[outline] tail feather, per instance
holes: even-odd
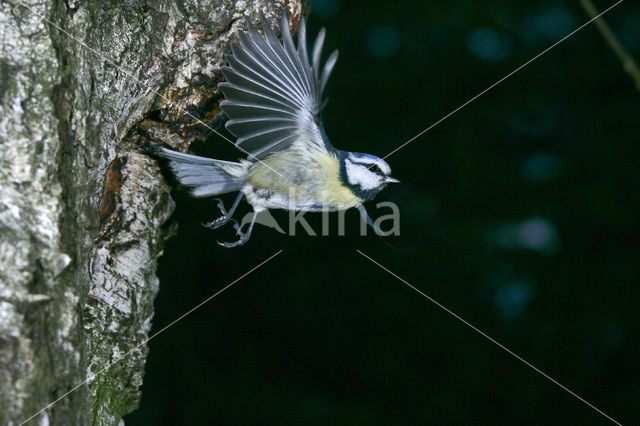
[[[244,166],[240,163],[212,159],[178,152],[162,148],[159,153],[163,157],[168,158],[170,167],[180,182],[184,185],[190,187],[193,195],[197,197],[204,197],[239,191],[243,185]]]

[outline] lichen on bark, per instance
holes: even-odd
[[[105,2],[2,0],[0,9],[0,424],[19,424],[87,379],[92,379],[30,420],[46,424],[116,424],[139,403],[154,300],[160,286],[154,271],[170,228],[165,226],[174,206],[156,160],[139,149],[148,142],[184,147],[210,131],[202,124],[219,125],[219,94],[215,87],[221,79],[220,69],[230,41],[246,26],[246,20],[257,23],[261,13],[274,24],[284,9],[297,21],[303,10],[298,0]],[[128,354],[105,371],[101,369]]]

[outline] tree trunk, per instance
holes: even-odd
[[[299,0],[127,1],[123,2],[0,0],[0,424],[18,424],[30,418],[32,424],[118,424],[123,415],[135,409],[139,401],[154,299],[160,285],[154,271],[169,229],[164,226],[174,206],[155,159],[141,151],[140,146],[162,142],[186,148],[192,140],[208,135],[202,120],[211,126],[220,114],[217,84],[222,78],[220,70],[229,42],[246,26],[245,17],[257,24],[261,12],[274,24],[284,9],[298,22],[302,12]],[[128,355],[103,372],[102,368],[131,351]]]

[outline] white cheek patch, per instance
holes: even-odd
[[[365,165],[355,164],[349,161],[345,161],[347,179],[351,185],[358,185],[364,190],[369,190],[377,188],[380,184],[380,178],[374,173],[369,170]]]

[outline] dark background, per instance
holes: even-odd
[[[124,419],[128,425],[253,424],[608,424],[605,418],[357,253],[363,251],[623,424],[640,424],[639,302],[640,260],[638,215],[640,182],[638,126],[640,94],[592,24],[387,159],[402,184],[388,188],[367,206],[375,218],[377,201],[394,201],[401,209],[401,236],[388,239],[403,250],[394,250],[372,236],[358,237],[358,212],[349,212],[347,237],[310,237],[299,227],[299,235],[290,238],[258,224],[248,245],[224,250],[214,242],[234,238],[229,231],[208,231],[199,224],[219,215],[213,200],[192,199],[183,191],[175,193],[178,234],[168,241],[159,269],[161,289],[155,305],[154,332],[160,329],[282,248],[284,252],[151,341],[140,409]],[[328,28],[325,54],[337,47],[341,55],[328,86],[329,102],[323,113],[326,130],[336,148],[385,155],[590,19],[576,1],[496,2],[458,1],[360,1],[314,0],[308,28],[313,38],[321,25]],[[605,16],[631,55],[640,56],[640,7],[627,0]],[[196,152],[227,159],[239,157],[219,136],[193,146]],[[273,212],[284,228],[287,213]],[[319,230],[320,216],[305,216]],[[601,10],[614,3],[598,1]]]

